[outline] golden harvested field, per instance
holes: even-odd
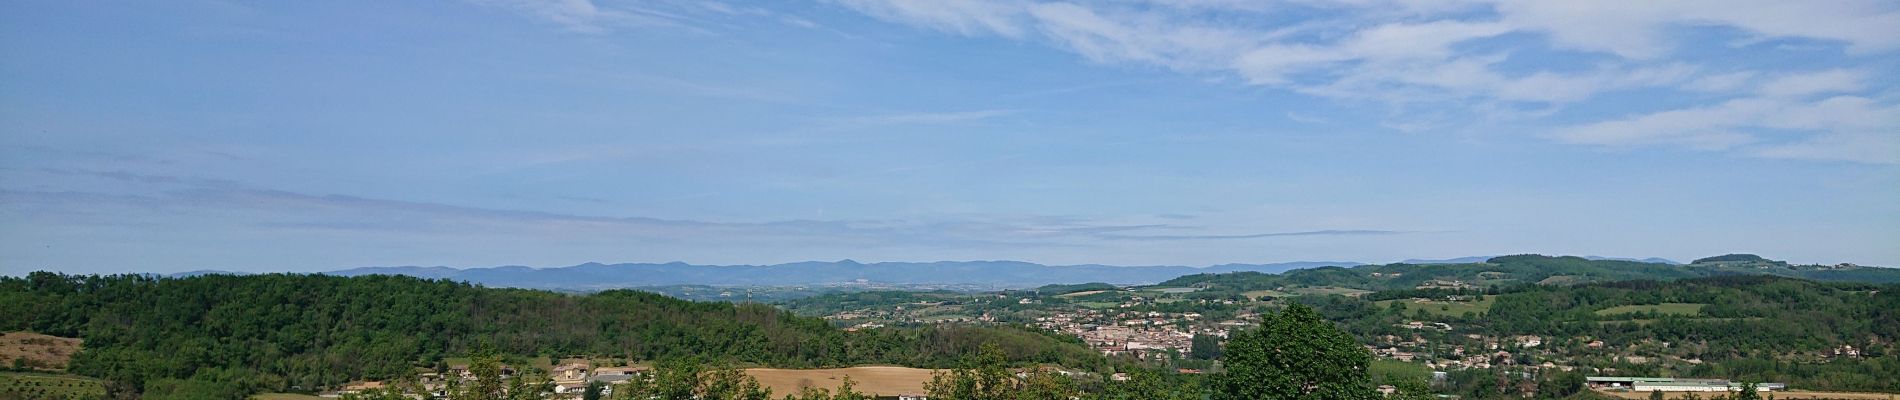
[[[53,336],[27,332],[8,332],[0,335],[0,366],[12,367],[15,359],[25,358],[29,366],[40,369],[63,370],[72,356],[81,349],[82,343],[80,339]]]
[[[746,369],[745,373],[757,379],[763,385],[772,389],[775,397],[797,393],[802,387],[809,387],[835,390],[841,383],[843,377],[848,376],[856,383],[855,390],[866,394],[879,395],[925,394],[924,384],[929,381],[936,370],[901,367],[877,366],[828,369],[780,369],[760,368]]]
[[[1900,394],[1841,392],[1782,391],[1772,392],[1776,399],[1815,400],[1831,399],[1844,400],[1900,400]],[[1597,393],[1625,399],[1648,399],[1649,393],[1597,391]],[[1665,392],[1665,399],[1676,399],[1681,398],[1691,392]],[[1696,393],[1701,397],[1707,399],[1712,393]]]

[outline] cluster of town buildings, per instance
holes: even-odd
[[[1214,322],[1206,320],[1202,314],[1194,312],[1172,313],[1145,311],[1127,311],[1152,300],[1136,297],[1107,310],[1080,307],[1050,310],[1048,315],[1034,318],[1028,324],[1046,330],[1072,335],[1082,339],[1095,350],[1106,355],[1128,355],[1145,358],[1161,358],[1170,353],[1185,354],[1190,350],[1192,338],[1199,334],[1225,338],[1230,330],[1257,324],[1258,314],[1244,313],[1233,319]],[[939,303],[917,303],[885,309],[868,309],[839,312],[823,317],[835,321],[862,321],[844,328],[848,330],[883,328],[886,323],[937,323],[998,322],[1006,319],[987,312],[972,316],[943,312]],[[1018,304],[1032,304],[1037,300],[1021,298]]]
[[[1257,315],[1243,314],[1240,318],[1208,324],[1198,312],[1178,313],[1082,310],[1058,311],[1049,316],[1035,318],[1034,326],[1051,331],[1073,335],[1081,339],[1092,348],[1106,355],[1129,355],[1140,358],[1160,358],[1170,353],[1185,354],[1190,351],[1193,338],[1199,334],[1225,338],[1232,329],[1256,324],[1244,318],[1250,317],[1257,321]]]

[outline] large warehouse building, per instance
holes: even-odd
[[[1638,377],[1587,377],[1587,383],[1591,388],[1607,390],[1621,390],[1639,392],[1661,391],[1666,392],[1725,392],[1740,391],[1742,387],[1741,383],[1718,379],[1693,379]],[[1756,391],[1778,391],[1787,389],[1784,383],[1760,383],[1756,385]]]

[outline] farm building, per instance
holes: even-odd
[[[1620,390],[1640,392],[1660,391],[1665,392],[1729,392],[1741,390],[1741,383],[1718,379],[1689,379],[1642,377],[1587,377],[1586,382],[1591,388],[1609,390]],[[1756,385],[1756,391],[1777,391],[1787,389],[1784,383],[1760,383]]]

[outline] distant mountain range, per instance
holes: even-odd
[[[765,286],[844,284],[983,285],[1001,288],[1025,288],[1062,283],[1101,282],[1116,284],[1151,284],[1189,274],[1244,272],[1282,273],[1290,270],[1328,266],[1358,266],[1358,262],[1310,261],[1264,264],[1227,264],[1204,267],[1168,266],[1048,265],[1016,261],[968,261],[860,263],[850,259],[832,262],[815,261],[770,265],[697,265],[678,262],[660,264],[642,263],[605,264],[589,263],[566,267],[536,268],[517,266],[460,269],[447,267],[368,267],[326,272],[330,275],[349,276],[382,274],[458,280],[496,287],[583,290],[686,284],[699,285]],[[187,274],[220,273],[215,271],[195,271]]]
[[[1293,270],[1332,266],[1351,267],[1368,264],[1348,261],[1307,261],[1260,264],[1225,264],[1202,267],[1173,266],[1049,265],[1018,261],[965,261],[861,263],[849,259],[837,261],[814,261],[767,265],[702,265],[682,263],[589,263],[564,267],[538,268],[519,266],[469,268],[404,266],[356,268],[322,273],[336,276],[396,275],[465,281],[485,286],[586,291],[608,289],[681,285],[743,286],[864,285],[972,285],[996,288],[1030,288],[1045,285],[1096,282],[1124,285],[1154,284],[1186,275],[1243,272],[1278,274]],[[1402,264],[1431,265],[1484,263],[1491,255],[1442,259],[1407,259]],[[1683,264],[1662,258],[1622,258],[1586,256],[1588,260],[1611,260],[1676,265]],[[200,270],[167,275],[173,277],[245,273],[213,270]]]

